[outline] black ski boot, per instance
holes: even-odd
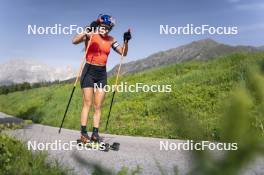
[[[101,142],[104,140],[99,136],[98,132],[93,132],[91,137],[91,141],[100,143]]]
[[[80,141],[85,144],[88,143],[90,143],[91,138],[89,137],[88,133],[81,133],[81,136]]]

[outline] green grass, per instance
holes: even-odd
[[[11,174],[28,175],[44,175],[48,174],[51,175],[55,175],[70,174],[70,171],[68,170],[63,169],[57,162],[49,163],[48,164],[46,160],[47,154],[43,153],[44,152],[34,153],[34,155],[31,151],[27,150],[26,146],[20,142],[9,137],[3,134],[0,134],[0,155],[1,153],[0,162],[0,174],[7,175]]]
[[[220,158],[211,154],[206,151],[193,151],[195,165],[189,174],[206,175],[214,174],[215,175],[236,175],[243,174],[247,167],[252,166],[252,162],[256,161],[258,157],[262,157],[264,152],[263,141],[264,103],[264,84],[263,69],[262,72],[256,67],[252,67],[246,70],[246,81],[238,85],[232,92],[228,98],[221,116],[221,121],[219,125],[221,129],[221,136],[219,140],[223,143],[237,143],[238,149],[235,151],[226,151]],[[195,133],[199,133],[197,123],[195,123],[191,134]],[[188,120],[182,120],[181,122],[183,126]]]
[[[172,93],[147,93],[143,92],[135,93],[117,93],[113,105],[109,128],[110,133],[118,134],[148,136],[156,137],[175,138],[189,138],[192,134],[188,134],[188,129],[195,122],[199,123],[200,129],[199,133],[193,133],[194,139],[212,139],[217,140],[220,132],[219,126],[220,118],[225,101],[230,94],[231,90],[240,84],[245,83],[246,77],[245,73],[248,68],[254,65],[264,66],[264,53],[255,53],[253,54],[234,54],[209,61],[193,61],[165,66],[155,69],[145,71],[124,76],[121,76],[121,81],[133,84],[140,82],[146,84],[157,84],[162,85],[171,84],[172,89]],[[59,85],[34,89],[21,92],[16,92],[5,95],[0,95],[0,111],[22,118],[49,125],[55,126],[59,127],[73,84]],[[63,127],[74,129],[79,129],[79,117],[81,109],[81,90],[79,85],[76,90]],[[110,102],[111,93],[107,93],[106,99],[104,103],[100,131],[104,133],[104,128]],[[172,121],[178,121],[183,117],[188,120],[189,124],[184,127]],[[91,129],[92,112],[89,116],[89,129]],[[108,84],[113,84],[114,77],[108,79]]]

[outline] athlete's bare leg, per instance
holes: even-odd
[[[93,96],[94,91],[92,87],[91,89],[90,87],[88,88],[83,88],[83,102],[82,106],[81,117],[80,122],[81,120],[81,126],[86,126],[87,124],[87,120],[90,109],[92,104]]]
[[[95,90],[94,99],[94,112],[93,121],[93,125],[95,128],[99,128],[101,114],[101,110],[105,95],[105,91],[102,89],[97,89]]]

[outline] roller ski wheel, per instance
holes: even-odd
[[[81,146],[85,146],[92,149],[96,150],[105,151],[103,152],[108,152],[109,150],[118,151],[119,149],[120,143],[115,142],[111,145],[108,143],[102,142],[98,143],[100,142],[94,142],[92,141],[88,143],[84,144],[81,139],[78,139],[77,142],[78,145]]]
[[[114,142],[111,146],[110,144],[110,149],[116,151],[120,150],[119,149],[120,143]]]
[[[103,146],[104,144],[104,150],[102,151],[108,152],[109,150],[118,151],[119,149],[120,143],[114,142],[111,146],[109,143],[105,143],[101,142],[102,144]]]

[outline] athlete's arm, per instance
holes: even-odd
[[[128,42],[125,42],[123,46],[122,47],[118,47],[117,50],[117,54],[118,52],[121,56],[123,51],[124,51],[123,56],[126,56],[128,51]]]
[[[124,51],[123,57],[124,56],[126,56],[128,51],[128,44],[126,41],[125,44],[122,46],[120,46],[118,42],[115,40],[114,40],[112,44],[113,51],[114,49],[118,54],[122,55],[123,49]]]
[[[91,36],[93,31],[95,31],[98,27],[98,22],[96,21],[94,21],[90,23],[91,24],[85,27],[85,31],[79,34],[75,35],[75,36],[72,41],[73,44],[78,44],[85,41],[85,42],[89,41],[90,37]]]
[[[121,55],[123,54],[123,56],[126,56],[128,51],[128,41],[132,38],[131,34],[131,30],[130,29],[126,32],[125,32],[123,36],[124,44],[122,47],[115,47],[115,48],[114,50]],[[115,45],[115,42],[113,42],[112,47],[114,43]]]
[[[73,44],[78,44],[87,40],[90,38],[90,34],[86,32],[85,32],[75,35],[72,41]]]

